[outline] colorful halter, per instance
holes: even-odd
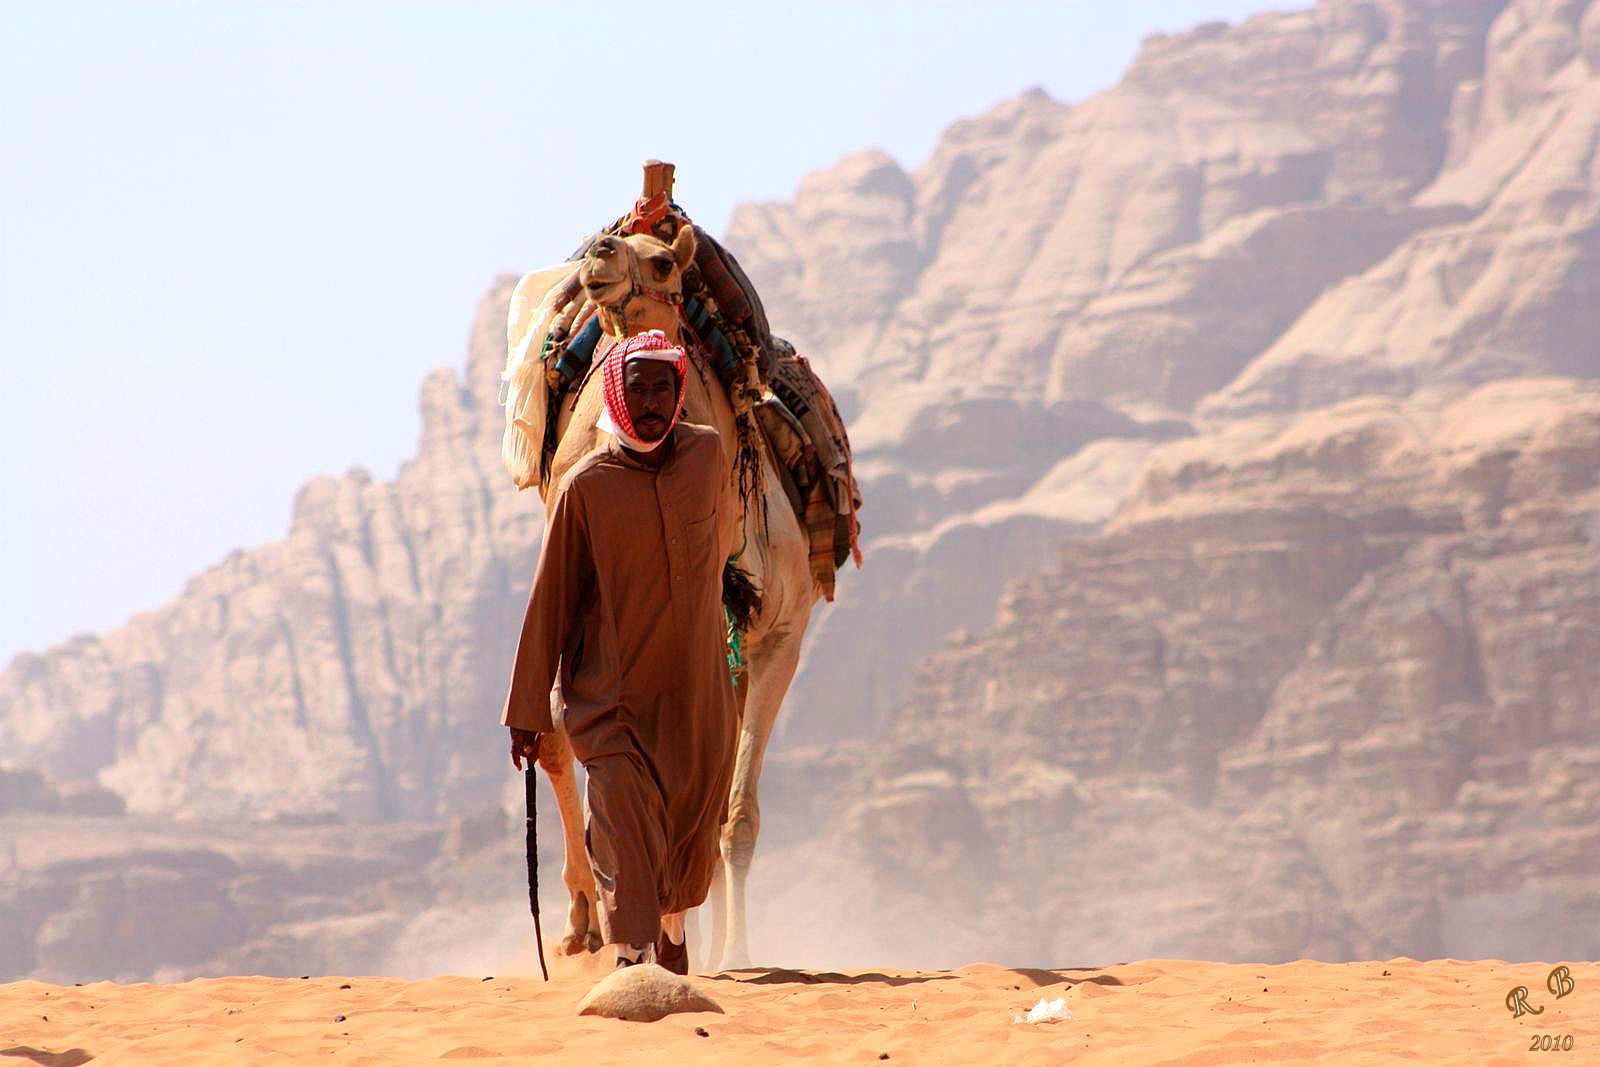
[[[598,305],[611,313],[617,324],[619,341],[630,335],[628,307],[635,299],[641,297],[659,302],[679,310],[680,315],[686,298],[680,290],[676,292],[648,285],[639,267],[638,256],[630,249],[626,254],[629,289],[616,302]],[[649,233],[635,226],[631,232]]]

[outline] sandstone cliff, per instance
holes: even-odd
[[[89,818],[64,815],[0,815],[0,982],[30,976],[49,981],[176,981],[199,975],[254,974],[402,973],[421,977],[446,968],[469,972],[509,958],[494,946],[520,943],[527,921],[527,897],[514,892],[524,869],[515,836],[497,806],[437,824],[366,824],[355,826],[315,820],[268,825],[201,821],[176,824],[150,818]],[[446,937],[428,932],[461,913],[482,915],[498,926],[499,938],[466,940],[459,919]],[[560,841],[552,804],[546,841]],[[543,857],[548,870],[559,869],[559,851]],[[552,894],[545,906],[558,915],[561,902]]]
[[[1600,377],[1600,265],[1591,256],[1599,190],[1590,99],[1600,87],[1594,59],[1596,4],[1394,2],[1338,2],[1150,40],[1119,86],[1072,108],[1034,92],[953,127],[915,174],[869,152],[807,181],[792,204],[751,205],[735,214],[729,238],[791,333],[852,390],[855,436],[869,446],[872,500],[892,499],[889,518],[919,516],[910,544],[880,511],[863,512],[886,566],[854,576],[866,596],[842,599],[820,618],[782,729],[805,742],[872,734],[907,681],[904,666],[957,627],[981,626],[994,582],[1034,569],[1055,543],[1096,529],[1062,521],[1043,501],[1072,488],[1040,482],[1019,499],[1018,486],[1074,453],[1072,433],[1039,431],[1041,411],[1074,428],[1092,420],[1068,405],[1092,404],[1135,420],[1126,437],[1158,438],[1249,414],[1310,408],[1366,393],[1404,396],[1421,387],[1544,374]],[[963,411],[986,404],[983,424],[1003,438],[968,433]],[[1134,467],[1117,484],[1095,483],[1109,505],[1131,486]]]
[[[493,725],[537,547],[538,501],[510,490],[498,463],[499,427],[492,418],[504,348],[504,317],[511,279],[502,279],[483,300],[473,327],[465,381],[449,370],[432,374],[422,388],[423,430],[418,452],[393,483],[378,483],[363,471],[311,481],[298,493],[287,539],[232,556],[194,579],[176,601],[104,636],[83,636],[40,655],[19,655],[0,678],[0,747],[9,759],[69,780],[89,774],[125,797],[133,811],[261,820],[322,815],[367,819],[443,817],[493,801],[500,744]]]
[[[1315,406],[1362,393],[1402,394],[1438,381],[1479,382],[1523,374],[1597,375],[1600,371],[1600,166],[1600,5],[1519,1],[1508,5],[1492,26],[1483,74],[1457,83],[1448,116],[1449,144],[1443,167],[1410,201],[1416,210],[1460,213],[1459,219],[1413,233],[1380,262],[1330,288],[1204,408],[1216,414]]]
[[[1302,13],[1260,16],[1232,30],[1219,24],[1149,42],[1117,88],[1070,107],[1034,92],[950,129],[915,176],[878,154],[858,157],[803,185],[793,204],[752,206],[734,215],[729,238],[803,347],[870,396],[914,382],[940,390],[1121,400],[1187,409],[1203,395],[1228,384],[1330,284],[1381,262],[1407,235],[1452,213],[1448,207],[1412,203],[1446,158],[1451,102],[1459,87],[1482,77],[1485,35],[1499,2],[1339,1]]]
[[[1465,396],[1357,400],[1295,418],[1265,416],[1159,449],[1103,536],[1064,549],[1057,566],[1011,586],[989,633],[959,639],[921,665],[912,694],[832,792],[842,809],[821,850],[798,849],[778,882],[757,887],[797,928],[835,930],[853,961],[899,950],[926,966],[984,954],[1029,962],[1165,956],[1264,960],[1417,957],[1588,958],[1598,951],[1595,888],[1600,871],[1600,387],[1555,379],[1494,383]]]

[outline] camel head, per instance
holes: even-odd
[[[696,243],[692,226],[683,225],[671,245],[649,234],[606,235],[593,242],[585,254],[579,273],[579,281],[587,298],[598,306],[602,325],[612,336],[628,336],[652,329],[662,330],[670,339],[679,340],[678,312],[682,302],[682,273],[694,257]]]

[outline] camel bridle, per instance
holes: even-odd
[[[647,285],[639,266],[639,255],[629,247],[626,252],[628,289],[619,300],[613,303],[595,303],[599,308],[608,311],[616,318],[619,331],[619,340],[630,336],[627,309],[637,298],[651,299],[677,309],[680,315],[684,300],[682,291],[674,292]],[[613,255],[617,254],[613,248]]]

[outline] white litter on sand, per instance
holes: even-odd
[[[1065,999],[1047,1000],[1041,997],[1038,1003],[1028,1011],[1026,1016],[1014,1016],[1014,1023],[1022,1023],[1035,1024],[1068,1020],[1072,1018],[1071,1012],[1067,1009]]]

